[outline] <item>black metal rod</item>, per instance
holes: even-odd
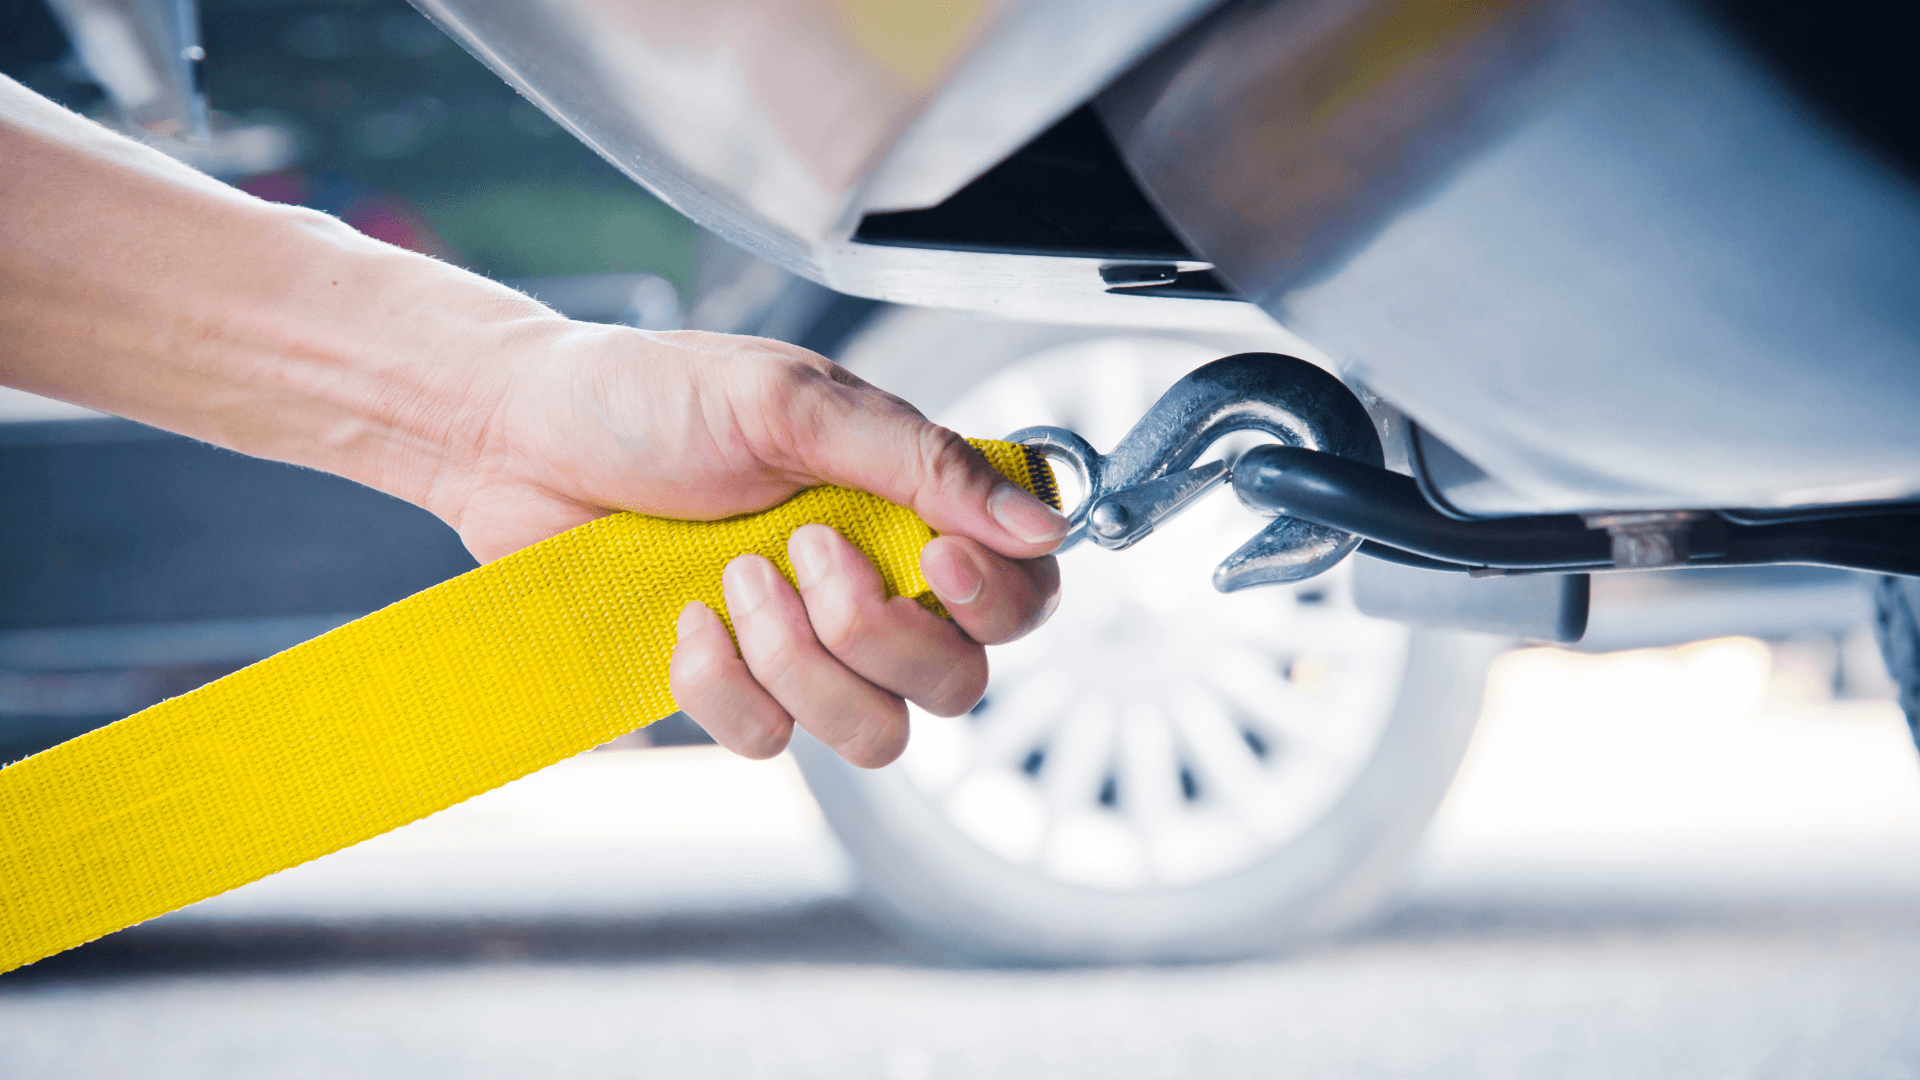
[[[1610,535],[1572,514],[1461,521],[1441,514],[1428,503],[1412,478],[1337,456],[1297,447],[1268,445],[1251,448],[1232,466],[1235,494],[1254,510],[1306,519],[1364,537],[1363,551],[1380,558],[1431,569],[1578,572],[1615,569]],[[1797,563],[1920,577],[1920,514],[1890,514],[1876,507],[1859,516],[1745,524],[1711,517],[1695,524],[1694,556],[1686,566],[1713,566]]]
[[[1875,512],[1855,518],[1827,518],[1770,525],[1728,525],[1726,555],[1714,564],[1798,563],[1861,570],[1887,574],[1920,577],[1920,515],[1888,515]]]
[[[1269,445],[1250,448],[1232,466],[1235,494],[1252,509],[1319,522],[1424,558],[1474,568],[1530,569],[1582,569],[1612,565],[1610,536],[1589,528],[1578,516],[1564,515],[1466,521],[1445,517],[1428,504],[1412,478],[1344,458],[1298,447]]]
[[[1358,549],[1360,553],[1380,560],[1418,569],[1465,573],[1481,569],[1481,567],[1450,562],[1429,558],[1371,540],[1363,540]]]

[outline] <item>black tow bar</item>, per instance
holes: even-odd
[[[1449,518],[1431,507],[1413,478],[1350,459],[1293,446],[1264,445],[1250,449],[1233,464],[1231,482],[1240,501],[1259,512],[1295,517],[1363,537],[1360,550],[1374,557],[1421,568],[1486,574],[1563,573],[1698,566],[1808,564],[1920,577],[1920,514],[1912,503],[1844,513],[1829,510],[1804,520],[1756,521],[1739,511],[1700,511],[1660,515],[1673,535],[1665,544],[1666,559],[1622,557],[1621,528],[1609,526],[1634,515],[1589,518],[1566,514],[1471,520]]]

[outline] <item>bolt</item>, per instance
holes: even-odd
[[[1126,507],[1110,502],[1102,502],[1091,509],[1089,516],[1090,526],[1094,532],[1104,537],[1114,538],[1124,535],[1129,527],[1131,516]]]

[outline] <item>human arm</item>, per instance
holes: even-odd
[[[252,199],[0,79],[0,383],[127,416],[240,451],[339,473],[427,508],[454,527],[479,559],[491,559],[616,509],[706,519],[763,508],[808,485],[829,482],[864,488],[913,509],[943,534],[923,551],[922,565],[956,622],[938,620],[907,599],[884,600],[867,562],[828,529],[800,529],[791,547],[804,587],[798,595],[760,559],[736,560],[725,580],[744,656],[735,654],[716,616],[697,608],[685,613],[673,670],[675,695],[724,745],[759,757],[779,750],[795,719],[861,765],[889,761],[905,743],[904,696],[940,713],[966,709],[985,685],[984,644],[1015,637],[1045,617],[1058,588],[1049,551],[1065,529],[1059,516],[1005,482],[953,434],[816,355],[773,341],[694,333],[657,334],[567,321],[524,295],[437,261],[374,241],[322,214]]]

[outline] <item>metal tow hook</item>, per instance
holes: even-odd
[[[1072,527],[1060,551],[1087,539],[1112,551],[1130,547],[1213,488],[1230,479],[1231,465],[1223,460],[1192,467],[1213,444],[1230,433],[1253,430],[1271,434],[1285,444],[1328,453],[1380,468],[1385,462],[1374,424],[1358,398],[1334,376],[1301,359],[1277,354],[1249,353],[1225,357],[1194,370],[1169,389],[1104,457],[1074,431],[1048,426],[1024,428],[1007,436],[1071,467],[1087,496],[1068,516]],[[1281,515],[1216,567],[1212,584],[1221,592],[1304,580],[1327,570],[1361,544],[1359,537],[1325,525]]]

